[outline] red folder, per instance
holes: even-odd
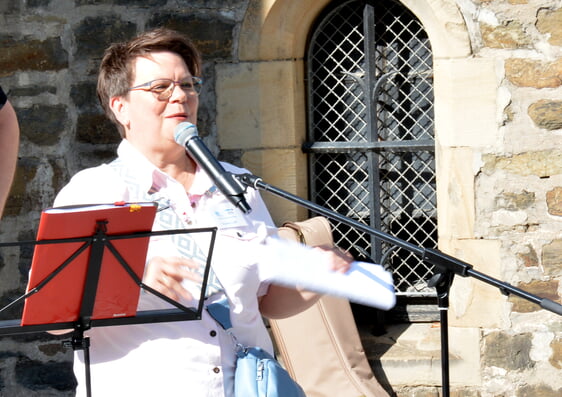
[[[42,211],[37,236],[37,241],[89,237],[94,235],[99,221],[106,221],[105,235],[109,236],[124,235],[151,231],[157,207],[155,203],[118,203],[106,205],[91,205],[53,208]],[[76,321],[79,317],[92,247],[89,246],[70,262],[57,274],[34,294],[26,298],[21,325],[47,324]],[[136,314],[140,290],[139,286],[127,272],[112,252],[105,245],[103,255],[92,319],[102,319],[131,316]],[[61,242],[36,245],[32,261],[27,291],[31,291],[47,278],[72,256],[86,242]],[[107,238],[140,280],[143,276],[149,237],[141,237],[117,239]]]

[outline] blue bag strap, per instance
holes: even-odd
[[[211,316],[218,323],[226,330],[232,328],[232,324],[230,318],[230,311],[228,303],[228,300],[225,298],[221,300],[211,304],[207,305],[206,309]]]
[[[248,354],[248,350],[245,346],[238,342],[237,338],[232,331],[232,326],[230,318],[230,311],[228,301],[225,297],[224,299],[208,305],[206,307],[207,311],[213,318],[226,332],[232,338],[234,345],[234,349],[238,357],[244,357]]]

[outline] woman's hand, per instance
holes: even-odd
[[[192,271],[200,267],[198,263],[189,259],[180,257],[153,257],[147,265],[144,278],[144,283],[150,287],[170,298],[177,301],[181,298],[192,300],[194,296],[182,286],[182,282],[186,279],[198,283],[202,283],[202,277]]]
[[[323,254],[328,256],[328,258],[332,265],[331,270],[341,273],[345,273],[349,270],[352,263],[354,259],[349,252],[345,251],[338,247],[328,247],[318,246],[313,248],[316,250],[319,250],[323,252]]]

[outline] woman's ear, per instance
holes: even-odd
[[[109,103],[111,109],[115,116],[118,122],[126,129],[128,128],[130,123],[130,119],[128,109],[128,104],[124,97],[120,96],[111,97]]]

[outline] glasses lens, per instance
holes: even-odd
[[[191,81],[185,81],[181,83],[181,87],[187,95],[198,95],[201,89],[201,80],[195,77],[193,77]]]
[[[162,79],[158,80],[155,80],[151,82],[150,87],[150,91],[157,93],[161,93],[166,91],[170,89],[173,85],[173,81],[169,80]]]
[[[150,87],[150,91],[157,94],[159,100],[165,100],[169,98],[172,94],[174,87],[174,83],[172,80],[162,79],[153,81]]]
[[[192,78],[193,82],[193,88],[198,95],[201,91],[203,82],[202,78],[194,77]]]

